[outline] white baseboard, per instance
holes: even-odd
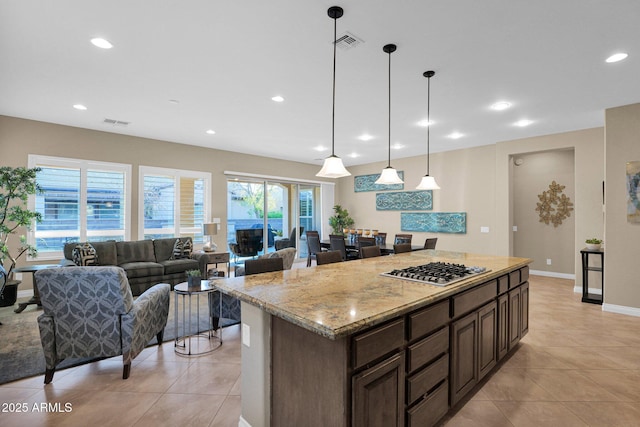
[[[612,304],[608,304],[604,303],[602,307],[602,311],[621,314],[633,316],[640,317],[640,308],[621,306]]]
[[[17,297],[20,298],[25,297],[29,297],[33,295],[33,290],[19,290],[17,293]]]
[[[239,419],[238,427],[251,427],[251,426],[241,415]]]
[[[530,274],[535,275],[541,276],[558,278],[567,279],[571,279],[575,280],[575,274],[562,273],[545,271],[534,270],[530,270]]]

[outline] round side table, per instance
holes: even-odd
[[[175,330],[175,340],[174,349],[177,354],[186,356],[206,354],[220,348],[222,344],[222,328],[220,327],[214,330],[212,322],[212,299],[214,292],[220,292],[212,285],[212,281],[202,280],[200,286],[190,287],[187,282],[180,283],[174,287],[175,303],[175,316],[174,320]],[[206,325],[203,325],[200,319],[200,296],[207,296],[208,313]],[[182,312],[182,328],[179,327],[180,320],[179,309],[181,305]],[[195,303],[195,313],[191,306]],[[180,305],[179,296],[181,300]]]

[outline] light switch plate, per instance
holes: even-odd
[[[481,227],[481,233],[489,233],[489,229],[490,231],[489,227]]]
[[[517,232],[518,230],[518,228],[515,224],[512,228],[512,231]]]
[[[250,326],[244,323],[242,325],[242,342],[246,347],[250,347]]]

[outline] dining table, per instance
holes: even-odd
[[[394,243],[386,243],[384,244],[379,244],[380,250],[382,255],[394,254]],[[345,247],[348,251],[349,249],[356,250],[358,249],[357,244],[349,241],[349,239],[345,238]],[[330,249],[330,240],[321,240],[321,247],[325,249]],[[424,249],[423,245],[416,245],[412,244],[411,249],[413,251],[421,250]]]

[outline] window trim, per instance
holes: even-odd
[[[48,166],[75,169],[80,169],[80,195],[79,206],[87,206],[87,169],[123,172],[124,174],[125,207],[124,212],[124,240],[130,240],[131,236],[131,199],[132,201],[131,188],[132,166],[129,164],[60,157],[28,154],[28,167],[31,168]],[[79,209],[80,219],[79,241],[86,241],[94,231],[90,232],[86,229],[87,216],[86,209]],[[36,257],[27,256],[27,261],[51,260],[64,258],[63,251],[57,251],[53,252],[48,252],[43,256],[41,251]],[[35,230],[32,229],[27,232],[27,239],[28,243],[35,246]],[[35,210],[36,196],[30,195],[27,202],[28,209]],[[54,231],[50,234],[54,238],[58,232]]]
[[[180,185],[175,178],[196,178],[203,179],[204,183],[203,219],[203,223],[207,223],[211,217],[211,196],[212,174],[208,172],[149,166],[140,165],[138,175],[138,239],[144,239],[145,234],[144,221],[144,182],[145,175],[160,175],[173,176],[174,178],[176,193],[176,201],[180,201]],[[179,217],[179,202],[174,205],[175,222],[174,223],[174,235],[180,235],[180,232],[201,232],[203,231],[195,228],[181,229]]]

